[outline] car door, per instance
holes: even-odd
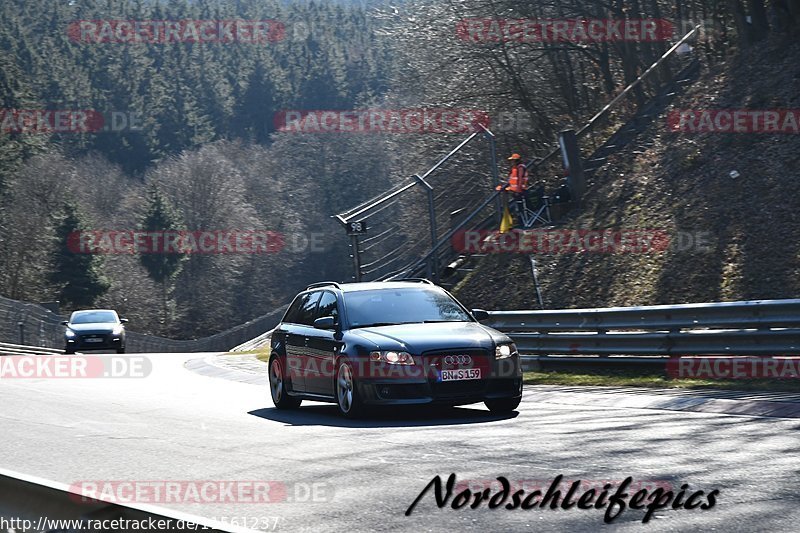
[[[309,355],[309,339],[314,330],[313,325],[316,316],[317,306],[323,291],[314,291],[309,293],[298,310],[298,314],[293,325],[293,338],[295,357],[295,361],[297,372],[301,377],[303,382],[303,392],[310,392],[309,383],[313,382],[316,369],[314,365],[316,361]]]
[[[307,351],[308,355],[309,371],[306,377],[306,385],[308,392],[321,395],[332,396],[334,392],[333,384],[335,369],[334,365],[336,356],[341,345],[341,334],[334,330],[328,330],[313,328],[309,333]],[[340,313],[336,294],[331,291],[324,291],[320,299],[315,318],[334,317],[335,322],[338,326]]]
[[[306,382],[307,365],[306,358],[307,333],[308,327],[307,322],[312,321],[320,295],[320,290],[299,295],[291,306],[284,320],[279,329],[285,340],[286,363],[287,367],[286,374],[290,377],[292,391],[303,392],[307,391]]]

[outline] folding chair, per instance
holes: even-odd
[[[513,200],[514,208],[519,222],[523,228],[528,229],[534,226],[537,222],[545,225],[551,222],[549,210],[549,198],[545,196],[542,197],[541,205],[533,210],[529,204],[527,194],[520,195]]]

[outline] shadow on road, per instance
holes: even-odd
[[[273,408],[267,408],[250,411],[250,415],[295,426],[319,426],[361,428],[404,427],[414,427],[460,425],[492,422],[515,418],[519,412],[499,414],[480,409],[457,407],[388,407],[375,410],[362,419],[349,420],[340,416],[336,407],[332,405],[308,405],[292,411],[284,411]]]

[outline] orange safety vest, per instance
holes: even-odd
[[[516,193],[523,193],[528,187],[528,171],[524,164],[519,164],[512,168],[509,177],[508,186],[507,190]]]

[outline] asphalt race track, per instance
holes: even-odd
[[[638,408],[564,404],[546,402],[533,388],[514,417],[493,416],[481,405],[458,409],[386,412],[379,418],[350,423],[338,417],[333,406],[309,403],[296,412],[278,412],[271,406],[267,386],[202,375],[183,366],[201,354],[149,354],[154,370],[146,379],[0,379],[2,463],[3,468],[67,484],[88,480],[228,480],[272,481],[278,503],[158,503],[165,507],[207,517],[240,517],[269,530],[275,522],[279,531],[594,531],[601,528],[625,531],[796,531],[800,522],[798,435],[800,420]],[[437,507],[432,491],[426,494],[409,517],[404,512],[433,477],[439,474],[445,481],[450,473],[479,485],[503,475],[519,486],[547,485],[559,473],[569,480],[617,484],[626,478],[678,488],[687,482],[693,490],[720,490],[716,506],[709,510],[662,510],[643,525],[644,510],[626,510],[609,526],[603,526],[604,510],[503,509]]]

